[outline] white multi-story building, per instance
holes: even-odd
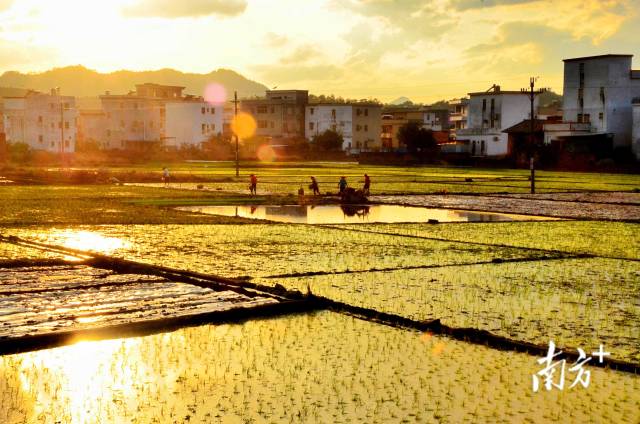
[[[632,121],[632,99],[640,96],[640,71],[631,69],[632,55],[607,54],[605,55],[564,59],[563,120],[567,123],[589,124],[589,133],[607,135],[613,139],[613,147],[631,147]]]
[[[352,153],[358,153],[362,151],[376,151],[382,149],[380,136],[381,130],[381,106],[373,103],[363,103],[343,104],[338,103],[334,104],[314,104],[306,106],[305,115],[305,137],[310,141],[315,136],[327,130],[333,130],[343,135],[343,150]]]
[[[147,84],[136,85],[136,91],[123,95],[112,95],[108,92],[100,97],[106,121],[104,146],[113,149],[135,148],[136,149],[198,147],[212,136],[223,132],[223,105],[210,105],[203,98],[181,94],[184,87]]]
[[[77,129],[77,111],[74,97],[61,95],[59,89],[54,89],[48,94],[31,91],[20,97],[4,97],[3,125],[7,143],[25,143],[35,150],[43,150],[58,153],[71,153],[75,152]]]
[[[451,128],[451,132],[452,138],[456,138],[455,137],[457,130],[463,129],[467,129],[467,120],[469,99],[465,98],[460,98],[449,101],[449,119]]]
[[[499,86],[494,85],[490,91],[484,92],[469,93],[470,98],[468,107],[467,128],[456,130],[456,138],[458,143],[465,143],[469,153],[473,156],[491,156],[496,157],[508,155],[508,135],[502,131],[531,117],[529,96],[520,91],[502,91]],[[534,111],[538,106],[537,97],[534,102]]]

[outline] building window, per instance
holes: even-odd
[[[62,121],[58,121],[58,129],[62,129]]]
[[[309,130],[314,130],[314,124],[313,122],[309,122]]]
[[[69,129],[69,122],[67,121],[65,121],[65,129]]]
[[[313,115],[314,113],[314,108],[312,108],[314,107],[310,108],[310,115]]]
[[[364,111],[364,116],[368,116],[368,109],[365,108]]]
[[[270,111],[270,113],[273,113],[271,114],[275,113],[275,107],[273,106],[271,106]]]
[[[482,111],[485,112],[486,110],[486,99],[483,99],[482,106]]]
[[[201,110],[201,114],[203,114],[204,116],[205,112],[205,107],[202,107]]]
[[[65,143],[65,147],[69,147],[70,143],[69,145],[69,140],[65,140],[64,145]]]
[[[586,123],[590,123],[590,114],[583,114],[583,122]]]
[[[42,123],[43,119],[42,120],[42,116],[38,116],[38,123]]]
[[[604,117],[604,116],[603,112],[600,112],[599,115],[599,120],[602,121]]]
[[[360,127],[362,126],[358,124],[356,127],[356,131],[360,131],[362,127]]]
[[[583,118],[583,114],[579,113],[578,115],[577,113],[577,121],[578,123],[582,123]]]
[[[270,121],[270,128],[273,129],[274,127],[275,126],[273,121]]]
[[[365,132],[368,131],[368,125],[364,125],[364,130]]]
[[[356,115],[359,116],[361,115],[361,110],[362,109],[358,108],[356,110]]]
[[[211,114],[215,114],[215,108],[212,107],[211,110]]]
[[[262,114],[268,113],[267,112],[267,106],[258,106],[257,109],[257,113]]]
[[[336,111],[337,110],[333,109],[331,111],[332,120],[333,118],[335,121],[336,117]]]
[[[268,122],[263,120],[259,120],[258,123],[258,128],[265,129],[263,128],[267,128],[268,124]]]
[[[212,124],[211,126],[211,130],[214,131],[215,131],[215,124]]]
[[[39,144],[40,142],[42,145],[43,141],[43,137],[44,136],[40,135],[38,137]]]
[[[600,87],[600,99],[603,105],[605,104],[605,92],[604,87]]]

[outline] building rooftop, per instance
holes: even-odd
[[[484,95],[482,96],[493,95],[501,95],[505,94],[512,95],[516,94],[519,95],[526,94],[526,92],[511,90],[502,90],[498,91],[476,92],[468,93],[469,96],[477,96]]]
[[[603,54],[605,55],[600,55],[581,57],[565,59],[563,60],[564,62],[579,61],[590,60],[595,59],[614,58],[629,57],[633,57],[633,55],[629,54]]]
[[[329,106],[349,106],[372,107],[382,107],[382,105],[377,103],[369,102],[365,102],[361,103],[357,102],[347,102],[343,103],[335,102],[322,102],[318,103],[309,103],[306,107]]]

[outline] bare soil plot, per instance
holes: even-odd
[[[535,215],[549,216],[563,218],[614,220],[627,220],[640,221],[640,205],[631,204],[623,205],[603,203],[591,203],[551,200],[489,196],[443,195],[417,195],[407,196],[400,195],[396,196],[371,196],[370,200],[377,202],[385,203],[472,210]]]

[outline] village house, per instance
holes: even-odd
[[[201,97],[182,94],[184,87],[146,83],[137,85],[135,91],[124,95],[113,95],[108,92],[100,97],[106,122],[103,146],[110,149],[133,149],[148,150],[156,148],[167,149],[189,147],[199,147],[211,137],[220,134],[223,129],[223,105],[211,105]],[[88,114],[80,116],[90,119],[96,118]],[[92,126],[83,124],[83,128]]]
[[[303,138],[305,134],[305,108],[308,103],[308,90],[267,90],[264,98],[243,99],[240,104],[241,111],[250,114],[256,122],[256,136],[271,139],[280,139]]]
[[[74,153],[76,145],[77,127],[76,123],[77,113],[74,96],[62,96],[59,89],[52,89],[49,94],[32,91],[27,92],[24,96],[14,97],[4,97],[3,102],[3,124],[6,143],[26,143],[32,150],[41,150],[58,153]]]
[[[306,106],[305,115],[305,137],[310,141],[315,136],[327,130],[332,130],[341,134],[343,138],[343,150],[350,154],[372,151],[380,151],[382,147],[380,135],[381,131],[381,106],[375,103],[320,103]]]
[[[448,138],[448,133],[450,125],[449,116],[449,109],[415,108],[389,107],[382,110],[381,134],[382,149],[385,151],[393,151],[403,149],[397,137],[398,131],[402,126],[410,122],[416,122],[426,129],[434,132],[434,136],[438,139]]]
[[[495,157],[504,157],[508,155],[508,135],[502,131],[531,117],[529,97],[520,91],[502,91],[500,86],[494,85],[488,92],[469,93],[470,98],[468,107],[467,128],[456,130],[456,143],[472,156]],[[534,102],[534,109],[538,108],[538,98]]]
[[[545,125],[545,143],[557,141],[604,145],[610,148],[635,148],[636,157],[640,158],[640,152],[636,144],[632,142],[633,114],[632,100],[640,96],[640,70],[633,70],[631,66],[633,56],[625,54],[608,54],[604,55],[564,59],[563,111],[563,123]]]

